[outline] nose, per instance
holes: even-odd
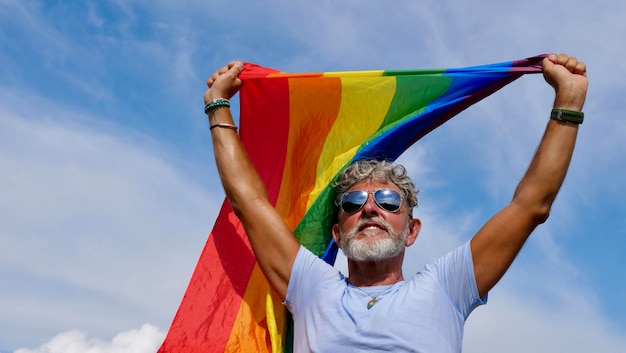
[[[361,210],[361,212],[368,216],[377,215],[380,213],[380,209],[376,203],[374,199],[373,193],[369,193],[366,201],[364,205]]]

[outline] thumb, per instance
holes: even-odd
[[[542,67],[543,71],[549,70],[550,69],[555,65],[556,59],[556,55],[552,54],[550,54],[544,58],[542,62]]]
[[[241,61],[234,61],[229,64],[229,71],[236,76],[237,76],[242,72],[244,67],[244,63]]]
[[[557,73],[555,71],[555,66],[557,66],[556,61],[556,55],[552,54],[544,58],[542,64],[542,69],[544,80],[554,88],[556,88],[556,77]]]

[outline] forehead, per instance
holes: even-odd
[[[370,191],[374,191],[380,189],[392,189],[401,192],[400,188],[396,185],[394,183],[381,181],[382,180],[373,179],[371,180],[365,180],[357,183],[350,188],[349,191],[361,190]]]

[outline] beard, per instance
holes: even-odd
[[[409,230],[408,223],[404,230],[398,232],[393,229],[387,221],[379,217],[361,219],[348,233],[340,232],[340,247],[346,256],[350,259],[356,261],[379,261],[394,257],[401,253],[404,249]],[[389,237],[373,241],[366,239],[356,239],[360,227],[367,222],[375,222],[381,225],[389,235]]]

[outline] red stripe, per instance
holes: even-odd
[[[230,337],[233,325],[249,282],[256,261],[242,227],[229,204],[225,202],[204,248],[177,313],[159,353],[192,353],[223,352]],[[241,96],[241,113],[245,118],[241,122],[241,138],[253,163],[266,184],[271,203],[275,203],[280,190],[289,128],[289,103],[287,79],[272,80],[271,93],[264,84],[264,94],[270,94],[276,98],[265,107],[255,107],[254,115],[248,107],[246,94]],[[246,89],[253,91],[261,89],[250,80]]]
[[[158,353],[184,353],[223,352],[248,282],[248,278],[256,262],[246,237],[228,202],[224,202],[213,230],[201,255],[186,292],[166,338]]]
[[[261,178],[265,183],[270,200],[274,205],[280,191],[289,136],[289,94],[288,79],[279,79],[265,80],[262,85],[256,80],[249,80],[245,82],[246,88],[240,92],[241,112],[240,137],[252,162]],[[267,96],[272,97],[261,104],[249,101],[256,96]]]

